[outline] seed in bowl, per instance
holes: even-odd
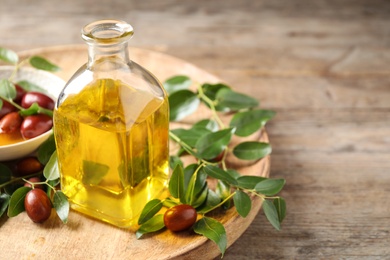
[[[45,114],[36,114],[22,116],[24,115],[20,111],[27,110],[35,104],[42,108],[50,110],[54,110],[54,100],[42,93],[33,91],[27,91],[15,83],[16,97],[12,100],[5,101],[7,100],[2,99],[2,104],[0,112],[0,145],[7,145],[20,142],[24,140],[36,137],[50,130],[53,125],[52,117]]]

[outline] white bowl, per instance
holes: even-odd
[[[13,81],[13,82],[17,82],[22,80],[26,80],[40,87],[45,94],[49,96],[55,101],[56,101],[62,89],[65,85],[65,81],[60,78],[49,72],[27,67],[23,67],[18,70],[18,72]],[[47,140],[52,133],[52,129],[43,134],[34,138],[13,144],[0,146],[0,161],[11,160],[21,158],[30,154],[36,150],[43,142]],[[7,78],[10,76],[15,67],[11,66],[0,66],[0,79]]]

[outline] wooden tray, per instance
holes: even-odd
[[[118,228],[90,218],[71,210],[68,225],[63,225],[53,211],[50,219],[43,224],[35,224],[23,213],[13,218],[8,219],[4,217],[0,219],[0,246],[1,258],[8,259],[124,259],[194,259],[198,257],[204,259],[212,259],[220,254],[216,244],[202,237],[190,232],[173,233],[169,231],[164,231],[152,236],[146,236],[138,241],[135,237],[134,231]],[[184,74],[201,83],[208,82],[213,83],[223,81],[185,61],[163,54],[141,49],[129,48],[131,59],[145,67],[154,74],[162,81],[173,75]],[[67,81],[79,67],[87,61],[87,51],[85,46],[62,46],[31,50],[19,53],[22,58],[33,55],[42,55],[59,66],[63,69],[56,74]],[[228,246],[240,237],[256,216],[261,206],[261,201],[257,198],[253,198],[252,210],[246,218],[242,218],[236,214],[234,209],[230,209],[225,214],[213,216],[223,223],[227,232]],[[270,157],[268,156],[257,162],[244,164],[235,161],[234,167],[243,174],[268,177],[270,169]],[[249,138],[268,142],[268,137],[265,129]],[[184,124],[189,124],[193,121],[205,116],[204,111],[200,111],[188,119]]]

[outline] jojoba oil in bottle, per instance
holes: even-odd
[[[125,22],[113,20],[96,21],[84,27],[82,35],[89,47],[89,60],[69,81],[61,93],[54,112],[54,129],[61,180],[61,188],[71,203],[72,208],[85,214],[120,227],[129,227],[134,225],[145,204],[150,200],[159,196],[166,187],[169,173],[169,147],[168,143],[169,119],[169,108],[167,96],[161,84],[151,73],[129,59],[127,42],[133,33],[132,27]]]

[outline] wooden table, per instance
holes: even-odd
[[[131,46],[162,52],[188,61],[217,76],[235,88],[259,99],[263,108],[276,110],[278,116],[268,124],[268,131],[273,148],[271,176],[286,179],[287,183],[281,195],[286,198],[288,209],[286,218],[281,231],[277,231],[266,221],[263,212],[259,213],[249,228],[228,250],[224,259],[386,259],[390,258],[390,134],[390,1],[325,1],[297,0],[249,1],[218,0],[214,1],[131,1],[125,0],[103,1],[53,1],[2,0],[0,11],[0,46],[20,51],[41,47],[82,43],[79,31],[83,25],[93,20],[110,17],[126,20],[136,28]],[[0,243],[8,236],[0,232]]]

